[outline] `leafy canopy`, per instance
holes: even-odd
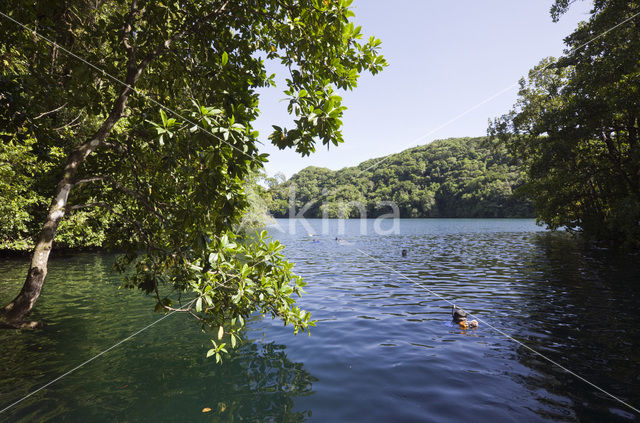
[[[296,308],[292,295],[301,293],[303,284],[282,255],[282,246],[262,234],[239,238],[234,232],[248,206],[244,180],[261,169],[267,157],[258,153],[257,133],[250,125],[259,113],[258,88],[274,85],[275,76],[266,74],[265,61],[279,61],[287,72],[285,92],[289,111],[297,117],[292,128],[275,127],[269,139],[280,148],[293,148],[303,156],[315,152],[316,142],[334,146],[342,142],[341,123],[344,107],[336,90],[353,89],[361,72],[378,73],[387,63],[378,53],[380,41],[372,37],[363,41],[361,29],[352,23],[351,0],[171,1],[109,1],[57,0],[35,3],[22,0],[4,1],[2,10],[57,43],[49,45],[5,18],[0,19],[0,61],[0,124],[0,171],[10,176],[0,187],[3,202],[17,192],[20,196],[10,207],[18,212],[15,219],[2,219],[3,245],[13,248],[31,242],[46,211],[46,206],[69,155],[103,124],[124,88],[107,75],[126,81],[139,71],[135,86],[137,93],[129,98],[125,110],[106,139],[83,163],[69,198],[68,217],[62,223],[57,241],[66,237],[71,245],[101,245],[128,251],[119,266],[124,272],[132,266],[136,271],[127,278],[127,285],[156,295],[159,311],[179,308],[197,317],[205,327],[214,327],[220,335],[231,334],[231,345],[246,316],[257,310],[293,324],[297,332],[310,326],[309,314]],[[63,51],[63,46],[104,71],[97,71]],[[224,351],[224,343],[215,341],[213,355]],[[180,307],[181,296],[196,299]]]
[[[526,189],[534,204],[538,219],[553,228],[563,227],[584,233],[590,238],[634,246],[640,246],[640,84],[640,19],[636,17],[622,24],[640,11],[638,1],[595,1],[590,19],[578,27],[566,40],[567,52],[558,59],[546,59],[530,71],[528,80],[522,80],[518,101],[511,112],[494,121],[489,132],[507,144],[514,154],[524,161],[529,178]],[[554,12],[556,17],[567,8],[571,2],[557,0]]]

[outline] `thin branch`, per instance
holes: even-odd
[[[33,118],[33,120],[37,120],[48,115],[56,112],[64,108],[67,104],[66,101],[64,104],[54,109],[43,113]]]
[[[189,310],[189,314],[190,314],[197,319],[204,322],[206,320]]]
[[[99,176],[95,177],[89,178],[79,180],[74,183],[74,187],[75,186],[83,184],[90,183],[94,182],[103,181],[109,177],[107,176]]]
[[[193,306],[193,302],[188,308],[175,308],[163,304],[163,308],[169,311],[186,312],[193,314],[191,310],[192,310]]]
[[[76,118],[75,117],[72,121],[57,128],[54,128],[54,131],[58,131],[65,128],[69,128],[75,126],[77,126],[81,124],[81,122],[77,123],[75,122],[78,121],[80,119],[83,113],[82,111],[81,111]]]
[[[68,212],[81,209],[95,207],[107,207],[107,203],[103,202],[96,202],[94,203],[89,203],[70,206],[66,206],[66,212]]]

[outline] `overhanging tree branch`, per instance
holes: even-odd
[[[95,177],[87,178],[75,181],[73,185],[76,186],[83,184],[84,184],[103,181],[108,178],[110,178],[107,176],[99,176]]]
[[[66,212],[69,212],[81,209],[97,207],[108,207],[108,204],[104,202],[96,202],[92,203],[89,203],[70,206],[68,206],[67,205]]]
[[[65,103],[58,107],[52,110],[42,113],[39,115],[33,118],[33,120],[37,120],[42,118],[46,116],[54,113],[58,111],[63,109],[67,104],[67,102],[65,102]]]

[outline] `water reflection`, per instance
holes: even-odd
[[[284,345],[248,339],[220,365],[204,357],[211,335],[202,333],[194,322],[184,316],[173,315],[14,407],[0,417],[0,421],[191,421],[204,418],[208,421],[257,421],[302,422],[312,413],[295,405],[296,398],[311,394],[314,379],[301,364],[288,359]],[[117,290],[119,277],[111,272],[113,256],[94,253],[52,260],[46,287],[34,317],[48,320],[48,326],[38,332],[0,331],[0,410],[160,317],[152,311],[152,301],[136,292]],[[0,298],[8,298],[20,287],[24,270],[22,261],[4,260],[0,263]],[[208,414],[201,413],[204,407],[213,409]],[[250,329],[245,335],[251,337],[255,333]]]
[[[633,322],[638,302],[638,260],[588,254],[566,237],[542,232],[530,222],[472,222],[411,220],[402,222],[402,234],[383,237],[363,236],[348,226],[344,244],[320,237],[320,244],[311,244],[304,235],[281,235],[299,272],[312,281],[303,305],[322,321],[309,343],[288,342],[291,352],[305,357],[307,368],[320,379],[312,400],[301,402],[312,407],[320,421],[484,421],[613,421],[633,418],[621,405],[485,326],[471,333],[448,325],[450,305],[434,296],[432,291],[455,302],[477,316],[597,383],[637,404],[638,351],[631,342],[638,339],[638,329]],[[632,310],[625,319],[613,323],[621,309]],[[400,256],[403,248],[409,249],[408,257]],[[609,287],[609,278],[618,280]]]
[[[238,354],[227,365],[223,366],[217,378],[236,388],[235,392],[230,391],[228,387],[220,386],[212,394],[214,398],[218,399],[218,408],[220,412],[221,421],[272,421],[301,422],[311,415],[311,411],[294,411],[294,399],[312,394],[312,384],[316,379],[304,370],[302,363],[294,363],[289,360],[284,351],[286,346],[273,344],[259,345],[251,343],[245,345]],[[222,407],[226,407],[226,411],[222,411]]]
[[[343,243],[330,234],[314,244],[306,232],[278,236],[287,246],[286,253],[309,283],[300,304],[321,321],[310,336],[291,336],[291,329],[269,320],[253,320],[247,333],[248,341],[220,367],[204,357],[211,336],[199,332],[196,324],[174,315],[14,409],[9,420],[114,421],[305,421],[393,422],[414,421],[460,422],[627,421],[635,418],[619,404],[487,327],[465,332],[450,324],[450,305],[431,294],[436,292],[632,404],[639,405],[640,346],[636,312],[640,295],[640,257],[621,257],[604,250],[587,250],[566,237],[541,232],[531,221],[410,220],[401,222],[401,234],[382,237],[359,234],[359,222],[347,223]],[[111,257],[102,255],[100,265],[89,255],[56,262],[38,312],[52,323],[41,333],[0,332],[0,404],[8,403],[158,318],[148,300],[133,292],[115,290],[118,280],[109,271]],[[21,270],[10,288],[0,281],[0,298],[14,293],[23,277]],[[9,268],[0,263],[0,275]]]
[[[637,321],[638,300],[640,293],[640,264],[637,256],[630,256],[613,251],[589,247],[563,234],[546,234],[535,236],[536,254],[532,255],[527,276],[532,282],[527,294],[536,300],[525,303],[524,311],[532,332],[538,332],[526,338],[529,344],[554,360],[631,405],[640,404],[640,394],[637,389],[640,382],[640,346],[637,342],[640,332]],[[636,417],[628,408],[567,373],[542,361],[524,348],[518,350],[520,362],[537,371],[537,376],[526,380],[532,390],[545,389],[550,395],[545,402],[559,412],[551,415],[558,420],[599,421],[627,421]],[[549,416],[549,410],[540,410],[542,415]]]

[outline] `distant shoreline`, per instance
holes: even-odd
[[[535,216],[530,217],[400,217],[397,219],[408,220],[416,220],[420,219],[429,220],[444,220],[448,219],[455,220],[481,220],[485,219],[490,220],[510,219],[531,220],[535,220]],[[270,216],[274,219],[287,220],[321,220],[326,219],[321,217],[298,217],[300,218],[292,217],[278,217]],[[348,217],[340,218],[330,217],[332,218],[325,218],[328,220],[358,220],[362,219],[367,220],[375,220],[383,217],[356,217],[352,218]],[[392,217],[387,218],[392,220]]]

